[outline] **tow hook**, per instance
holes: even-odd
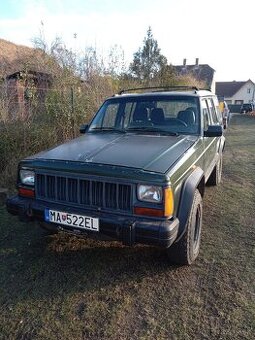
[[[129,222],[125,224],[124,224],[122,228],[122,241],[124,245],[133,246],[135,242],[135,223],[133,222]]]

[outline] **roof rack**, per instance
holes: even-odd
[[[124,89],[117,93],[120,95],[121,95],[128,92],[138,91],[142,91],[146,92],[146,90],[152,90],[147,92],[156,92],[169,91],[188,90],[196,90],[194,91],[202,90],[210,90],[208,89],[202,89],[195,86],[189,86],[177,85],[175,86],[166,86],[148,87],[144,87],[136,88]]]

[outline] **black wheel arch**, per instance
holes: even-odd
[[[203,170],[199,167],[196,167],[183,183],[177,212],[177,216],[179,220],[179,229],[177,237],[175,243],[182,237],[186,230],[186,224],[189,217],[196,189],[198,189],[203,198],[205,187],[205,178]]]

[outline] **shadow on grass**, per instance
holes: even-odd
[[[133,282],[138,283],[146,277],[152,277],[161,273],[175,270],[179,267],[169,265],[165,252],[161,249],[145,246],[126,247],[117,242],[105,242],[79,238],[61,233],[53,236],[43,236],[44,232],[38,227],[33,224],[20,223],[12,217],[5,219],[4,232],[1,233],[0,240],[1,247],[0,254],[0,269],[1,273],[0,282],[1,289],[0,298],[3,304],[14,304],[28,299],[39,300],[45,298],[62,296],[63,294],[84,293],[98,289],[110,289],[117,285],[127,285]]]

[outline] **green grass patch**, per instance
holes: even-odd
[[[186,339],[254,339],[255,317],[255,223],[255,183],[254,179],[255,159],[255,118],[237,114],[233,118],[226,134],[226,147],[224,155],[223,183],[217,188],[207,187],[204,199],[204,217],[201,252],[195,264],[190,267],[169,266],[164,252],[159,249],[145,246],[125,247],[116,242],[102,242],[77,238],[63,234],[47,236],[33,223],[27,224],[19,222],[16,218],[7,214],[3,206],[0,210],[0,339]]]

